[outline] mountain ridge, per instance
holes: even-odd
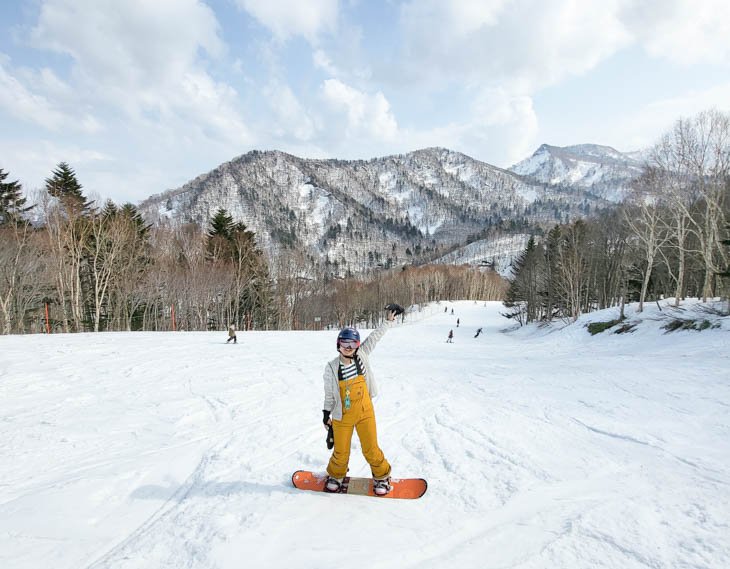
[[[176,188],[144,200],[139,207],[148,223],[196,223],[204,227],[221,206],[256,233],[259,245],[273,259],[286,250],[298,250],[336,274],[438,259],[442,254],[481,237],[511,233],[527,233],[590,214],[611,205],[610,200],[580,184],[549,184],[536,166],[507,169],[501,168],[444,147],[427,147],[403,154],[356,160],[302,158],[279,150],[253,150],[234,158]],[[595,157],[599,145],[580,145],[564,151],[543,144],[533,156],[566,167],[569,153],[573,166],[597,162],[608,163],[609,157]],[[623,181],[632,173],[614,170],[609,172]],[[579,164],[579,147],[583,148],[584,159]],[[622,153],[612,149],[619,164]]]
[[[531,156],[510,167],[510,171],[524,176],[534,181],[558,187],[568,186],[584,189],[602,198],[615,203],[623,200],[630,189],[631,181],[638,176],[643,168],[645,156],[642,151],[623,153],[609,146],[594,144],[582,144],[563,147],[542,144]]]

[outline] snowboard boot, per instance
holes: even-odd
[[[389,493],[392,488],[390,484],[390,477],[383,479],[373,479],[373,491],[376,496],[383,496]]]
[[[327,480],[325,484],[325,489],[327,492],[336,493],[340,490],[342,483],[344,479],[338,479],[328,476]]]

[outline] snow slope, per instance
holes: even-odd
[[[291,488],[290,475],[296,468],[323,470],[329,457],[321,419],[323,366],[334,353],[335,332],[240,332],[238,345],[225,345],[226,333],[122,333],[0,337],[0,566],[5,569],[138,568],[321,568],[325,567],[412,568],[719,568],[730,567],[730,374],[728,321],[717,329],[662,334],[656,307],[650,306],[635,333],[588,335],[584,320],[559,330],[528,328],[505,334],[500,304],[463,301],[432,306],[387,333],[372,356],[382,392],[376,402],[380,442],[397,476],[425,476],[430,488],[421,500],[403,501],[301,492]],[[351,461],[351,475],[369,475],[356,442]],[[456,333],[454,345],[444,342],[450,328]]]

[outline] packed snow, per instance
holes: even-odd
[[[324,364],[335,355],[335,330],[311,332],[238,332],[238,345],[226,344],[226,332],[118,333],[0,336],[0,565],[3,569],[254,568],[474,568],[567,569],[730,568],[730,322],[713,316],[709,330],[666,333],[661,327],[671,315],[687,318],[703,312],[689,301],[680,312],[651,304],[641,316],[627,308],[634,332],[588,334],[587,322],[615,318],[616,310],[590,314],[567,326],[513,328],[500,303],[440,302],[408,315],[381,340],[371,358],[381,388],[376,407],[380,443],[397,477],[425,477],[430,487],[420,500],[396,500],[298,491],[291,486],[291,473],[299,468],[323,472],[329,457],[321,417]],[[355,438],[349,474],[370,475]],[[453,328],[454,344],[445,343]]]

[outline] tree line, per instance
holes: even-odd
[[[644,171],[633,183],[629,196],[618,209],[601,213],[592,219],[556,226],[541,238],[531,238],[525,250],[513,265],[513,276],[506,298],[507,315],[522,323],[559,318],[574,319],[583,312],[619,305],[629,300],[638,301],[638,310],[642,311],[646,300],[672,296],[676,306],[687,296],[707,298],[728,294],[728,210],[730,203],[730,115],[713,110],[679,121],[651,148]]]
[[[66,163],[58,164],[31,207],[23,196],[21,185],[0,168],[0,329],[4,333],[109,331],[114,330],[213,330],[234,324],[240,329],[313,329],[357,323],[378,324],[384,304],[395,301],[407,306],[445,299],[505,300],[509,315],[523,323],[556,318],[575,318],[582,313],[637,300],[641,311],[646,300],[672,295],[677,303],[686,296],[712,297],[721,294],[728,278],[728,215],[730,184],[730,115],[711,110],[678,122],[651,149],[644,172],[635,180],[627,201],[590,219],[559,225],[532,238],[514,264],[510,284],[491,271],[465,266],[432,265],[392,268],[338,279],[325,263],[294,249],[285,249],[269,262],[258,246],[255,234],[220,208],[206,228],[193,224],[148,226],[133,204],[116,205],[110,200],[100,206],[86,197],[74,170]]]
[[[399,302],[408,306],[447,298],[502,299],[507,283],[500,276],[469,267],[431,266],[380,271],[345,279],[332,277],[323,263],[296,251],[285,251],[270,264],[256,243],[256,235],[241,223],[235,223],[226,209],[218,209],[206,229],[194,224],[148,226],[133,204],[115,205],[111,200],[99,206],[87,198],[73,168],[61,162],[51,174],[33,206],[29,206],[19,183],[8,181],[9,174],[0,168],[0,328],[3,333],[70,332],[136,330],[219,330],[233,323],[240,329],[316,329],[353,323],[377,325],[387,302]]]

